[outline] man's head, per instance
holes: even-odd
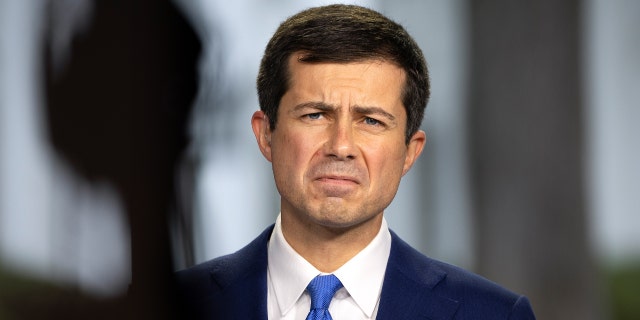
[[[383,60],[396,64],[405,71],[406,79],[402,94],[402,101],[407,114],[407,125],[405,129],[405,139],[407,143],[420,126],[429,95],[429,83],[427,66],[421,50],[404,28],[375,11],[362,7],[350,5],[331,5],[329,6],[312,8],[301,12],[284,21],[277,30],[267,46],[261,64],[257,82],[260,107],[268,117],[271,130],[275,130],[280,101],[291,85],[289,59],[295,53],[301,53],[298,60],[305,63],[318,63],[322,62],[347,63],[369,60]]]
[[[354,235],[367,244],[380,228],[383,212],[395,196],[402,176],[407,173],[424,148],[425,134],[419,127],[428,93],[428,84],[425,64],[420,51],[402,28],[379,14],[365,8],[340,5],[310,9],[290,18],[282,24],[267,48],[258,80],[261,109],[252,116],[252,127],[261,151],[267,160],[271,162],[277,189],[281,196],[281,220],[285,236],[294,243],[309,241],[309,236],[327,231]],[[295,241],[293,233],[301,237]]]

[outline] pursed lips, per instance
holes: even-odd
[[[351,183],[360,184],[359,179],[355,177],[351,176],[337,175],[321,175],[314,180],[316,180],[324,182],[341,183]]]
[[[321,175],[314,179],[314,184],[321,190],[323,195],[328,197],[335,198],[344,198],[355,192],[360,185],[360,183],[358,179],[352,176],[338,175]]]
[[[347,164],[339,162],[328,162],[314,166],[308,173],[309,180],[318,183],[327,187],[333,186],[338,188],[342,187],[345,188],[363,184],[366,180],[366,173],[363,169],[359,168],[354,164]]]

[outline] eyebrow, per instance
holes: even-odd
[[[395,116],[379,107],[371,106],[360,106],[356,105],[352,108],[357,112],[366,115],[376,114],[385,117],[391,121],[395,121],[396,117]]]
[[[396,117],[392,114],[379,107],[373,106],[363,106],[355,105],[351,107],[353,111],[361,114],[368,115],[376,114],[384,117],[392,121],[396,121]],[[338,107],[334,105],[329,104],[322,102],[305,102],[295,106],[291,112],[296,112],[308,108],[316,109],[316,110],[328,112],[338,109]]]
[[[295,106],[291,111],[292,112],[296,112],[307,108],[316,109],[322,111],[331,111],[337,109],[337,107],[323,102],[305,102]]]

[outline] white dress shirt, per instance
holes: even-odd
[[[390,251],[391,237],[386,220],[383,218],[380,230],[373,240],[359,253],[333,273],[342,283],[343,287],[336,292],[328,309],[334,320],[340,320],[375,319],[377,312],[383,280]],[[305,289],[309,282],[318,275],[323,273],[319,271],[295,251],[287,242],[282,233],[280,217],[278,215],[268,246],[268,269],[267,280],[268,294],[267,299],[268,319],[304,320],[309,312],[310,308],[310,295]]]

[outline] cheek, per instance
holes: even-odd
[[[380,184],[380,187],[385,188],[390,187],[398,183],[400,179],[404,165],[406,152],[403,148],[391,147],[384,148],[385,147],[376,149],[375,154],[370,156],[368,162],[370,174],[373,183]]]
[[[299,176],[305,172],[311,160],[318,149],[314,141],[315,139],[306,138],[303,134],[293,132],[288,134],[284,134],[272,143],[272,153],[274,168],[277,166],[280,172],[285,175],[290,175],[297,176],[297,178],[303,178]]]

